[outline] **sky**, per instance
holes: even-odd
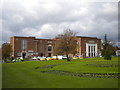
[[[2,2],[2,7],[0,7],[0,9],[2,13],[0,17],[0,23],[2,23],[2,28],[0,28],[0,32],[2,32],[2,42],[9,42],[9,38],[12,36],[34,36],[37,38],[53,38],[59,34],[63,33],[64,30],[69,29],[73,30],[73,31],[77,32],[77,36],[82,36],[97,37],[101,39],[105,38],[104,37],[104,34],[107,34],[109,40],[111,40],[115,42],[118,42],[118,3],[116,2],[84,2],[80,0],[5,0],[3,1]]]

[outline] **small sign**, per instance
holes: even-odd
[[[95,41],[89,41],[89,43],[95,43]]]

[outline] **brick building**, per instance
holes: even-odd
[[[10,37],[10,43],[12,47],[12,52],[11,56],[16,57],[20,57],[24,55],[27,57],[40,56],[53,56],[53,54],[55,43],[57,39],[38,39],[34,37],[25,37],[13,36],[15,37]],[[99,39],[96,37],[90,37],[76,36],[76,40],[78,45],[78,53],[77,51],[76,55],[86,57],[94,57],[100,55],[101,45],[101,39]]]
[[[54,44],[54,40],[48,39],[37,39],[34,37],[25,37],[13,36],[15,37],[10,37],[10,42],[12,49],[12,55],[11,56],[15,57],[19,57],[23,56],[24,53],[26,57],[41,56],[52,56],[52,51]]]
[[[88,57],[94,57],[100,55],[101,55],[101,39],[99,39],[96,37],[88,37],[80,36],[76,36],[76,38],[78,46],[78,51],[77,55],[79,56]]]

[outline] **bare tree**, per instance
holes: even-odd
[[[75,37],[76,33],[69,29],[65,30],[63,34],[59,34],[57,37],[55,49],[55,53],[57,54],[66,55],[67,57],[68,62],[69,60],[69,59],[68,55],[71,54],[75,54],[77,51],[77,40],[76,42]]]

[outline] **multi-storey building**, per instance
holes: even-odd
[[[49,56],[47,57],[53,56],[53,54],[55,43],[58,40],[56,39],[38,39],[34,37],[25,37],[13,36],[15,37],[10,37],[10,43],[12,47],[12,54],[10,54],[14,57],[20,57],[25,55],[25,56],[29,58],[29,57],[38,56]],[[78,45],[78,53],[77,51],[76,55],[86,57],[94,57],[100,55],[101,45],[101,39],[99,39],[96,37],[90,37],[76,36],[76,40]]]
[[[79,56],[88,57],[95,57],[99,55],[101,55],[101,39],[99,39],[96,37],[88,37],[80,36],[76,36],[76,38],[78,45],[78,51],[77,55]]]
[[[24,53],[26,57],[41,56],[51,56],[52,54],[54,44],[54,40],[48,39],[37,39],[34,37],[23,37],[15,36],[10,38],[10,42],[12,49],[12,56],[15,57],[19,57],[23,56]]]

